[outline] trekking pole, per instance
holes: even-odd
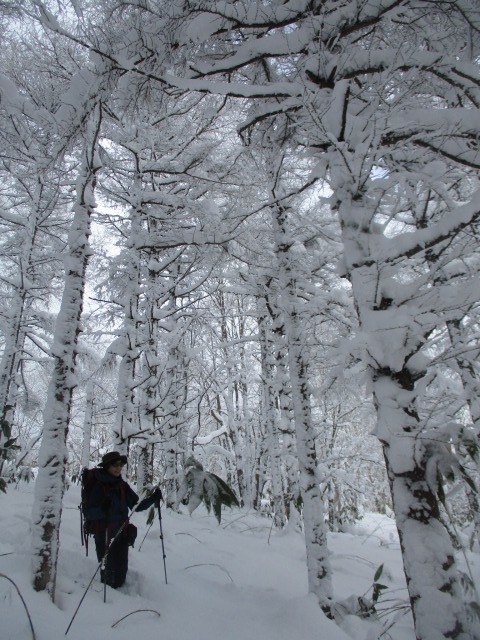
[[[124,529],[134,512],[132,509],[132,512],[128,518],[124,521],[116,534],[112,539],[109,544],[102,559],[98,564],[94,573],[84,592],[80,601],[75,611],[65,632],[65,635],[67,635],[78,612],[82,603],[96,576],[100,568],[105,569],[107,557],[112,545]],[[104,583],[104,603],[106,600],[106,580]]]
[[[139,546],[138,551],[139,552],[140,552],[143,545],[149,532],[153,525],[153,519],[152,521],[148,527],[148,528]]]
[[[67,635],[73,622],[84,599],[100,568],[102,564],[100,561],[94,573],[84,592],[80,601],[75,611],[65,632],[65,635]]]
[[[111,540],[108,546],[102,559],[98,564],[96,570],[87,586],[77,607],[65,632],[65,635],[67,635],[78,612],[83,601],[99,570],[102,566],[105,567],[108,554],[113,544],[125,528],[133,515],[137,509],[141,501],[139,500],[132,510],[130,514],[127,519],[123,522],[121,526],[115,535]],[[106,598],[106,581],[104,584],[104,602]]]
[[[162,545],[162,551],[164,568],[165,582],[167,585],[168,583],[167,576],[166,561],[166,557],[164,544],[164,540],[162,522],[162,517],[161,513],[160,500],[157,505],[159,517],[160,533],[160,537]]]
[[[106,559],[110,548],[110,544],[107,544],[108,538],[108,526],[105,531],[105,538],[104,542],[106,551],[101,561],[101,580],[103,578],[103,599],[104,605],[106,602],[106,588],[107,584],[106,575]]]

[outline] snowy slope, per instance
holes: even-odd
[[[117,591],[107,589],[107,602],[103,603],[103,590],[97,578],[82,604],[67,637],[73,640],[141,640],[180,640],[191,638],[198,640],[346,640],[375,640],[383,630],[378,624],[347,616],[340,627],[325,618],[312,596],[308,595],[303,535],[295,531],[274,532],[268,518],[238,510],[227,510],[220,525],[200,507],[192,516],[163,512],[168,585],[165,581],[158,519],[154,523],[140,551],[139,546],[146,531],[145,514],[135,514],[134,521],[140,530],[136,546],[130,553],[130,569],[126,585]],[[93,543],[87,559],[80,543],[78,503],[79,487],[73,487],[65,494],[56,605],[51,604],[46,594],[37,594],[30,588],[29,527],[33,488],[26,483],[0,497],[0,627],[0,640],[25,640],[32,637],[27,617],[15,588],[3,575],[15,582],[24,598],[31,616],[37,640],[55,640],[64,637],[69,622],[96,567]],[[336,600],[344,600],[353,594],[362,595],[369,590],[377,566],[386,563],[381,582],[389,586],[383,598],[406,598],[397,539],[393,522],[384,516],[369,515],[348,534],[331,534],[330,541]],[[395,640],[414,640],[410,615],[404,616],[383,638]],[[127,617],[112,628],[113,624],[133,612]]]

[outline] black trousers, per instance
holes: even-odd
[[[117,588],[123,585],[125,581],[128,569],[128,550],[129,546],[127,537],[122,534],[112,543],[108,552],[105,569],[101,576],[102,582],[106,582],[111,588]],[[98,561],[101,562],[106,552],[107,546],[106,531],[95,535],[95,542]]]

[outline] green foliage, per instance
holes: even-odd
[[[3,462],[13,458],[15,451],[21,448],[15,444],[17,438],[12,438],[11,433],[11,427],[9,422],[3,417],[0,421],[0,472],[3,467]],[[6,494],[7,486],[7,482],[4,478],[0,478],[0,491]],[[12,408],[9,404],[4,409],[4,413],[5,413]]]
[[[467,453],[472,460],[477,460],[479,453],[479,446],[477,441],[472,438],[466,438],[463,440],[463,444]]]
[[[149,510],[146,522],[147,526],[149,526],[153,523],[155,515],[155,505],[152,505]],[[143,496],[141,497],[151,497],[157,488],[156,484],[154,486],[145,487],[143,490]]]
[[[384,566],[382,563],[377,569],[374,576],[374,581],[372,587],[372,601],[374,605],[378,602],[380,596],[383,590],[387,589],[388,587],[378,582],[383,572]]]
[[[466,610],[466,614],[468,619],[475,624],[480,623],[480,605],[478,602],[478,595],[475,583],[469,575],[462,571],[460,574],[460,583],[461,583],[464,595],[464,599]]]
[[[155,512],[155,508],[153,505],[149,510],[147,519],[146,523],[148,526],[152,524],[154,519]]]
[[[15,450],[19,450],[21,448],[15,444],[17,438],[11,438],[11,427],[9,422],[3,417],[0,422],[0,459],[6,460],[12,457]],[[11,407],[7,406],[4,410],[8,410]]]
[[[449,447],[442,448],[437,448],[431,457],[428,464],[430,469],[429,476],[430,484],[442,505],[447,509],[447,503],[445,488],[445,483],[452,483],[456,480],[459,480],[469,487],[474,494],[479,492],[469,470],[465,465],[460,455],[454,453],[453,449]],[[430,471],[434,468],[434,472]]]
[[[178,499],[184,504],[188,505],[189,511],[191,514],[199,505],[203,501],[208,511],[213,511],[219,523],[221,522],[221,513],[222,505],[230,507],[239,506],[239,502],[235,494],[225,481],[215,474],[205,471],[200,463],[191,456],[186,462],[186,472],[180,489]]]

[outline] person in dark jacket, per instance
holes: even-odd
[[[127,461],[127,457],[116,451],[111,451],[103,456],[95,475],[96,480],[91,489],[87,502],[85,515],[89,529],[94,535],[97,556],[99,563],[103,559],[106,551],[120,529],[128,521],[129,511],[139,502],[139,497],[121,476],[123,467]],[[107,556],[105,569],[102,573],[101,579],[114,589],[124,585],[128,569],[128,547],[133,544],[135,527],[128,523],[113,542]],[[142,500],[135,509],[139,511],[145,510],[154,504],[158,505],[162,497],[161,491],[157,487],[152,495]]]

